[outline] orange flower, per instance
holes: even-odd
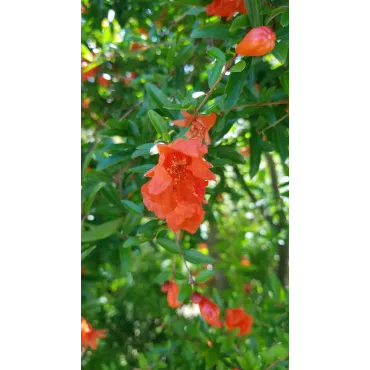
[[[240,153],[245,157],[248,157],[250,154],[250,147],[248,146],[249,147],[244,147],[240,149]]]
[[[142,44],[136,42],[132,42],[134,43],[131,43],[129,50],[131,51],[138,50],[142,50],[146,48],[146,46]]]
[[[222,323],[220,319],[220,309],[218,305],[204,296],[197,292],[196,292],[192,294],[192,302],[199,305],[201,315],[203,318],[209,325],[220,328],[222,327]]]
[[[203,115],[196,115],[192,121],[191,119],[193,115],[184,111],[180,111],[185,118],[184,120],[176,120],[172,122],[175,125],[181,127],[186,127],[191,126],[187,133],[185,134],[189,139],[196,138],[203,140],[203,138],[205,142],[208,146],[211,142],[209,132],[210,128],[215,124],[217,117],[215,113],[211,113],[209,116]]]
[[[228,329],[231,330],[238,328],[240,329],[239,332],[238,336],[241,336],[249,333],[253,324],[253,319],[250,315],[246,314],[242,308],[236,308],[234,309],[226,309],[226,319],[225,323]]]
[[[87,61],[83,59],[82,58],[81,65],[81,82],[83,82],[87,80],[92,77],[94,77],[99,70],[100,69],[99,66],[93,68],[86,72],[82,72],[90,63]]]
[[[169,306],[173,308],[176,308],[182,305],[182,302],[179,302],[177,299],[179,292],[179,288],[175,281],[167,281],[162,285],[161,290],[162,292],[166,292],[167,294],[167,301]]]
[[[235,12],[239,12],[245,14],[247,14],[247,10],[245,5],[244,0],[214,0],[213,2],[207,5],[206,10],[207,15],[214,15],[222,17],[227,17],[227,21],[228,20],[233,16]]]
[[[86,98],[84,98],[82,102],[82,106],[84,109],[88,109],[89,108],[90,100],[87,96]]]
[[[141,187],[144,205],[151,211],[155,213],[158,218],[165,219],[169,228],[175,232],[183,230],[193,234],[196,232],[203,220],[205,213],[202,208],[202,203],[206,203],[204,198],[205,192],[205,188],[210,180],[215,180],[215,175],[209,170],[213,166],[203,159],[203,154],[207,153],[207,147],[201,143],[199,139],[186,140],[178,138],[175,142],[167,145],[159,144],[157,146],[160,154],[159,159],[159,163],[144,175],[152,179]]]
[[[88,323],[84,317],[81,317],[81,346],[85,349],[86,349],[90,346],[93,350],[97,350],[97,339],[100,338],[105,338],[106,336],[106,330],[95,330],[90,323]]]
[[[243,256],[241,259],[241,265],[247,267],[251,265],[249,264],[251,264],[249,260]]]
[[[254,28],[248,32],[241,42],[237,45],[236,49],[236,53],[240,56],[262,56],[269,53],[274,49],[275,45],[276,36],[274,32],[269,28],[265,26]]]
[[[110,80],[105,78],[104,75],[100,75],[97,80],[99,85],[104,87],[108,88],[111,82]]]
[[[82,4],[81,6],[81,14],[85,14],[86,13],[86,9]]]

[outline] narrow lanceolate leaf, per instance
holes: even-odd
[[[131,269],[131,258],[130,254],[131,252],[131,248],[124,248],[122,247],[119,249],[120,253],[120,259],[122,271],[126,273],[130,271]]]
[[[230,29],[230,31],[234,31],[238,29],[245,28],[251,25],[247,14],[243,14],[238,16],[237,16],[232,23]]]
[[[168,251],[175,254],[179,254],[179,249],[176,244],[176,242],[168,238],[158,238],[156,240],[158,244]]]
[[[81,254],[81,261],[85,259],[96,247],[96,245],[92,245],[94,246],[90,246],[86,248],[85,247]]]
[[[194,45],[190,44],[183,47],[183,48],[179,50],[178,54],[175,59],[174,64],[177,67],[186,63],[194,54],[196,49]]]
[[[203,283],[209,280],[215,273],[215,271],[213,270],[203,270],[195,278],[197,283]]]
[[[143,204],[138,205],[135,203],[131,201],[127,200],[121,200],[121,202],[125,208],[129,211],[139,214],[142,214],[143,210],[144,209]]]
[[[190,37],[195,38],[214,38],[225,39],[229,39],[230,35],[229,34],[229,26],[226,24],[221,24],[217,23],[219,24],[209,24],[193,31]]]
[[[227,96],[224,102],[224,108],[229,109],[233,107],[237,102],[239,98],[245,82],[248,75],[249,69],[251,62],[249,57],[246,68],[240,73],[233,73],[229,75],[229,79],[224,92]]]
[[[185,284],[181,286],[178,296],[178,298],[177,298],[179,302],[182,302],[190,296],[192,292],[192,288],[190,284]]]
[[[184,259],[194,264],[210,264],[215,262],[213,258],[207,255],[205,255],[196,250],[192,249],[188,250],[185,250],[184,253]]]
[[[252,179],[256,174],[258,172],[261,160],[261,154],[262,150],[260,146],[259,141],[260,139],[255,127],[252,127],[251,131],[250,148],[251,148],[250,153],[250,178]]]
[[[136,173],[142,173],[146,172],[155,166],[152,164],[144,164],[142,165],[141,165],[134,167],[129,170],[129,172]]]
[[[152,124],[157,132],[158,133],[161,135],[165,134],[167,131],[167,126],[165,122],[161,116],[159,114],[152,110],[151,109],[148,113],[148,116]]]
[[[230,70],[230,72],[240,72],[244,70],[246,66],[246,62],[244,60],[240,60],[238,63],[233,66]]]
[[[247,10],[247,11],[252,27],[258,27],[263,25],[263,22],[261,12],[261,0],[244,0]]]
[[[96,226],[91,226],[91,230],[82,232],[81,238],[81,242],[88,242],[105,239],[106,238],[114,234],[116,231],[119,225],[123,222],[123,218],[120,218],[115,220],[106,222],[100,225]]]
[[[280,81],[284,89],[289,96],[289,71],[287,71],[282,75],[280,77]]]
[[[105,158],[100,161],[99,161],[98,165],[96,169],[97,171],[101,171],[106,169],[117,164],[122,163],[127,161],[130,157],[129,155],[120,155],[116,154],[118,155],[113,155],[107,158]]]
[[[89,196],[84,205],[84,212],[87,216],[89,214],[92,204],[96,194],[105,186],[105,182],[97,182],[99,183],[95,184],[90,193]]]
[[[218,60],[210,66],[212,67],[207,71],[208,73],[208,83],[210,89],[215,83],[221,74],[224,63]]]
[[[128,248],[136,245],[136,246],[141,244],[141,242],[139,238],[137,237],[130,237],[123,243],[122,247],[124,248]]]
[[[170,105],[171,103],[163,92],[158,87],[151,83],[146,83],[145,87],[150,99],[154,104],[162,113],[166,115],[172,119],[176,119],[176,113],[172,111],[164,109],[164,106]]]
[[[268,25],[271,21],[273,19],[280,14],[283,13],[287,12],[289,8],[286,6],[281,6],[283,7],[276,8],[272,10],[266,18],[265,23],[265,25]]]
[[[211,47],[205,52],[209,55],[222,63],[225,63],[226,59],[225,54],[219,49],[215,47]]]

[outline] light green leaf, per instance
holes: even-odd
[[[211,264],[215,262],[213,258],[207,255],[205,255],[198,251],[193,249],[189,249],[184,251],[184,258],[188,261],[194,264]]]
[[[209,24],[197,29],[193,31],[190,37],[195,38],[214,38],[225,39],[225,40],[230,38],[229,30],[229,26],[226,24],[221,24],[217,23],[219,24]]]
[[[160,237],[162,238],[157,238],[156,240],[158,244],[168,251],[175,254],[179,254],[179,249],[177,246],[176,242],[168,238]]]
[[[233,65],[231,69],[230,68],[230,72],[240,72],[244,70],[246,66],[246,62],[244,60],[240,60],[237,64]]]
[[[141,242],[139,238],[137,237],[130,237],[123,243],[122,247],[124,248],[128,248],[136,245],[136,246],[141,244]]]
[[[238,16],[234,19],[230,28],[230,31],[234,31],[238,29],[245,28],[251,25],[250,24],[249,18],[247,14],[243,14]]]
[[[190,296],[192,292],[192,288],[190,284],[185,284],[181,286],[179,293],[177,298],[179,302],[182,302]]]
[[[144,208],[143,204],[138,205],[135,203],[131,201],[127,200],[121,200],[121,202],[125,208],[129,211],[131,211],[138,214],[142,214],[144,209]]]
[[[226,59],[225,54],[219,49],[215,47],[211,47],[205,52],[209,55],[214,58],[218,61],[222,63],[225,63]]]
[[[199,283],[203,283],[207,281],[213,276],[214,276],[215,272],[214,270],[202,270],[195,278],[196,282]]]

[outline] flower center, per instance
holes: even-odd
[[[194,121],[193,119],[192,125],[190,130],[192,134],[193,137],[199,138],[203,138],[206,129],[202,122],[195,119]]]
[[[190,162],[190,159],[180,153],[174,153],[168,157],[166,161],[165,165],[167,172],[171,175],[174,180],[175,184],[180,181],[181,181],[187,170],[186,169]]]

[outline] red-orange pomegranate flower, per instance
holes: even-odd
[[[251,328],[253,324],[253,319],[250,315],[246,314],[242,308],[237,308],[233,309],[226,309],[226,319],[225,323],[228,329],[231,330],[238,328],[240,329],[238,335],[239,336],[246,335],[250,333]]]
[[[179,308],[182,304],[183,303],[178,301],[179,288],[175,281],[167,281],[162,285],[161,290],[162,292],[166,292],[167,294],[167,301],[170,307],[175,308]]]
[[[141,187],[144,205],[151,211],[155,213],[158,218],[165,219],[169,228],[175,232],[183,230],[193,234],[196,232],[203,220],[205,212],[202,208],[202,204],[206,202],[204,198],[205,192],[205,188],[210,180],[215,180],[215,176],[209,169],[213,166],[204,160],[203,156],[207,151],[207,146],[201,143],[199,139],[186,140],[182,139],[178,139],[172,143],[167,145],[161,144],[157,145],[159,153],[159,163],[144,175],[152,179]]]
[[[100,75],[97,80],[99,85],[104,87],[108,88],[111,82],[111,80],[107,79],[104,75]]]
[[[131,43],[129,50],[131,51],[138,50],[142,50],[146,48],[146,46],[142,44],[136,42],[132,42],[134,43]]]
[[[243,14],[247,14],[247,10],[245,5],[244,0],[214,0],[212,3],[207,5],[206,10],[207,15],[213,15],[223,17],[227,17],[227,21],[232,17],[234,13],[239,12]]]
[[[242,56],[262,56],[271,52],[275,48],[276,35],[271,29],[265,26],[254,28],[248,32],[241,42],[237,45],[236,50],[237,55]]]
[[[197,292],[196,292],[192,294],[192,302],[199,305],[201,315],[203,318],[209,325],[220,328],[223,326],[221,321],[220,318],[220,309],[218,305],[199,293]]]
[[[180,111],[185,118],[186,119],[180,120],[176,120],[172,122],[175,125],[181,127],[188,127],[190,124],[190,128],[185,135],[190,139],[197,138],[201,140],[205,139],[204,140],[207,145],[211,144],[211,140],[209,135],[209,131],[216,121],[217,116],[214,112],[209,115],[197,115],[192,119],[193,115],[184,111]]]
[[[94,350],[98,349],[97,348],[97,339],[100,338],[105,338],[106,336],[106,330],[95,330],[90,323],[88,323],[84,317],[81,317],[81,346],[86,350],[89,346],[90,347]]]
[[[90,63],[87,61],[83,59],[81,62],[81,82],[83,82],[87,80],[92,77],[94,77],[99,70],[100,69],[99,66],[95,67],[91,69],[86,72],[83,72],[83,71]]]

